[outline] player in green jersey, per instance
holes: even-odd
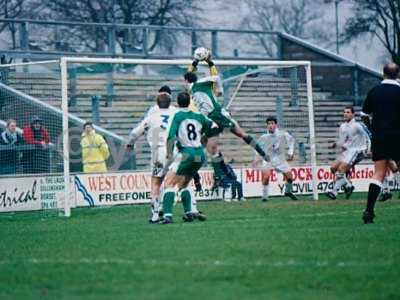
[[[184,210],[184,221],[190,222],[193,221],[193,217],[191,205],[192,201],[190,192],[187,187],[193,177],[201,167],[205,160],[204,148],[201,141],[202,135],[206,132],[212,132],[218,130],[218,126],[208,118],[202,114],[189,110],[190,96],[187,92],[181,92],[177,99],[179,110],[174,117],[169,128],[167,140],[167,160],[173,164],[167,163],[167,166],[170,165],[170,169],[164,181],[163,208],[163,218],[159,223],[167,224],[172,222],[172,210],[177,192],[181,194],[180,195]],[[178,153],[173,157],[174,147],[177,147]]]
[[[253,138],[253,137],[245,132],[240,126],[219,103],[216,97],[217,94],[222,94],[223,89],[218,75],[218,71],[210,56],[205,59],[210,69],[210,76],[204,78],[198,79],[196,73],[197,66],[199,61],[195,59],[189,67],[188,71],[184,76],[185,81],[192,96],[192,99],[199,112],[212,120],[218,125],[219,129],[218,131],[206,132],[207,143],[206,146],[208,152],[212,158],[212,164],[216,178],[225,173],[227,169],[221,152],[218,145],[218,136],[224,129],[228,129],[236,136],[240,138],[246,143],[253,147],[258,154],[267,161],[269,160],[268,156]]]

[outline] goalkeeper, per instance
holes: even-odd
[[[212,164],[216,178],[220,178],[224,173],[226,175],[227,169],[222,154],[219,149],[217,136],[225,129],[229,129],[233,134],[240,138],[246,143],[255,149],[255,150],[264,160],[268,161],[267,155],[253,138],[253,137],[246,133],[230,115],[217,101],[216,94],[221,95],[223,92],[222,84],[218,75],[218,71],[211,58],[210,52],[207,57],[204,59],[210,69],[210,76],[200,79],[197,78],[196,71],[199,60],[195,59],[189,67],[187,72],[184,76],[185,81],[192,96],[193,101],[200,113],[206,116],[212,120],[217,124],[219,129],[218,132],[206,132],[205,136],[207,139],[206,149],[212,158]]]

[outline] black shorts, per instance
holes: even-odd
[[[393,160],[397,162],[400,161],[400,141],[397,139],[388,139],[382,140],[372,139],[371,147],[372,149],[372,160],[374,161],[385,160]]]

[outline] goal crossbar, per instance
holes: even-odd
[[[136,59],[114,58],[100,58],[78,57],[62,57],[60,62],[71,63],[98,63],[121,64],[132,64],[155,65],[187,65],[193,62],[192,60],[186,59]],[[254,66],[267,66],[278,67],[289,66],[287,67],[296,66],[310,66],[312,62],[308,61],[285,61],[263,60],[214,60],[214,64],[221,66],[241,66],[245,65]]]

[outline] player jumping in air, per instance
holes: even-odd
[[[273,169],[283,174],[286,181],[285,191],[285,195],[293,200],[297,200],[297,197],[292,192],[293,175],[292,174],[288,162],[293,160],[294,154],[295,141],[294,137],[287,132],[278,128],[277,119],[274,117],[270,117],[266,119],[267,129],[267,133],[262,135],[257,142],[267,154],[268,152],[270,156],[270,162],[263,162],[261,169],[262,169],[262,183],[263,187],[262,192],[262,201],[264,202],[268,201],[269,193],[269,180]],[[253,162],[253,166],[256,167],[259,165],[261,158],[257,154]],[[288,147],[287,160],[285,156],[286,145]]]
[[[223,173],[227,175],[228,170],[225,163],[221,152],[218,146],[218,136],[223,130],[227,128],[235,135],[255,149],[258,154],[266,160],[268,159],[266,154],[253,138],[253,137],[245,132],[226,110],[222,108],[217,99],[215,94],[222,94],[223,90],[218,73],[218,71],[209,54],[205,60],[210,69],[210,76],[204,78],[198,79],[196,71],[199,61],[195,59],[189,67],[188,71],[184,76],[185,81],[192,96],[193,101],[200,113],[206,116],[215,122],[218,126],[219,130],[211,133],[207,131],[205,134],[207,141],[206,147],[209,154],[211,155],[214,172],[215,177],[220,177]]]
[[[192,111],[188,108],[190,103],[190,95],[185,92],[181,92],[178,96],[177,102],[180,109],[175,115],[170,126],[167,139],[167,166],[171,162],[173,162],[168,172],[164,182],[163,205],[163,219],[159,222],[162,224],[172,223],[172,215],[173,205],[177,194],[179,192],[184,209],[184,221],[189,222],[193,221],[194,217],[192,211],[192,194],[187,188],[194,175],[201,167],[205,160],[204,148],[201,142],[201,138],[204,133],[215,130],[219,127],[209,119],[203,115]],[[174,156],[174,150],[175,146],[178,150],[178,154]]]
[[[342,150],[338,158],[331,166],[332,173],[336,174],[336,179],[333,190],[326,193],[329,198],[335,200],[338,194],[342,187],[344,187],[345,194],[346,199],[349,199],[354,189],[354,187],[346,177],[346,173],[364,158],[369,147],[370,141],[368,134],[360,123],[356,121],[354,117],[355,114],[353,106],[348,106],[344,108],[343,115],[344,120],[339,129],[339,138],[337,142],[333,143],[329,148],[333,149],[339,146]]]

